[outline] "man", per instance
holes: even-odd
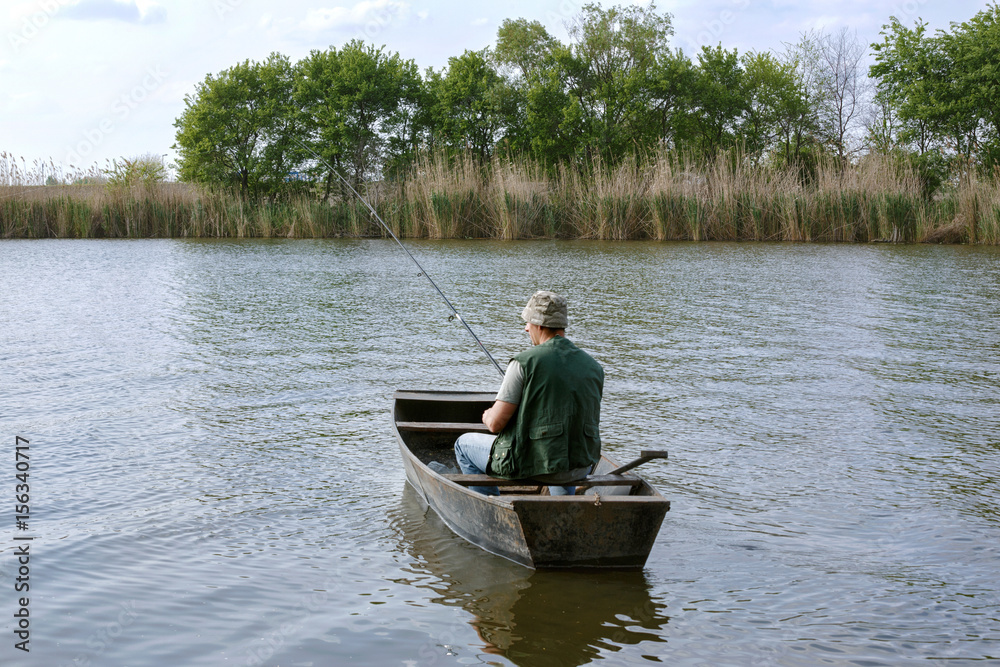
[[[461,435],[455,443],[456,457],[463,474],[487,474],[507,479],[529,478],[550,484],[549,495],[573,495],[576,487],[565,484],[586,477],[600,458],[599,419],[604,377],[602,366],[565,337],[565,329],[568,323],[566,298],[549,291],[538,291],[529,300],[521,315],[533,347],[515,356],[509,363],[494,405],[483,413],[482,421],[494,435],[471,433]],[[469,487],[486,495],[498,495],[497,487]]]

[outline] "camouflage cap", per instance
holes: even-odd
[[[551,291],[542,290],[535,293],[530,299],[522,312],[521,316],[526,322],[555,329],[564,329],[568,326],[567,303],[566,298]]]

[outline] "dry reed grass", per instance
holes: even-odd
[[[395,233],[402,237],[523,239],[548,238],[765,241],[918,242],[1000,244],[1000,179],[964,178],[954,190],[932,201],[923,199],[917,175],[896,163],[873,155],[844,171],[832,164],[820,165],[811,183],[803,184],[795,170],[774,170],[754,166],[734,155],[704,164],[664,154],[624,160],[616,166],[595,162],[578,169],[563,165],[547,172],[541,164],[502,156],[481,167],[467,154],[449,158],[438,154],[423,156],[404,180],[368,186],[364,194]],[[228,193],[178,183],[139,183],[125,187],[100,181],[100,170],[61,175],[52,164],[26,164],[0,152],[0,238],[173,237],[290,237],[381,236],[384,232],[360,201],[342,196],[327,203],[305,196],[287,201],[245,201]]]
[[[549,188],[544,172],[539,165],[498,158],[491,165],[485,199],[487,219],[494,221],[490,226],[496,238],[509,240],[547,236],[545,215],[549,196]]]

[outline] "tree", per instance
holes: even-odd
[[[811,32],[803,36],[803,41],[812,43],[805,50],[808,57],[804,62],[816,69],[812,78],[816,86],[815,99],[820,102],[818,109],[819,129],[842,164],[846,164],[849,156],[861,145],[858,131],[865,116],[870,92],[869,81],[863,69],[865,50],[855,34],[845,27],[835,34]]]
[[[324,196],[329,196],[332,185],[338,180],[330,166],[347,175],[355,186],[363,181],[379,178],[387,163],[400,159],[413,148],[415,140],[415,118],[418,112],[422,83],[415,63],[354,39],[339,50],[332,47],[326,51],[314,51],[298,65],[294,99],[300,111],[300,121],[310,150],[300,156],[307,161],[313,151],[324,159],[314,167],[324,183]]]
[[[102,169],[109,189],[127,191],[137,187],[150,188],[159,183],[164,182],[167,178],[167,168],[163,161],[163,156],[149,153],[129,159],[113,160],[110,168]]]
[[[222,72],[217,76],[208,75],[197,87],[195,94],[185,96],[185,109],[174,124],[177,129],[175,149],[179,152],[178,168],[181,180],[224,185],[237,188],[244,197],[275,194],[281,190],[291,167],[289,150],[295,133],[292,99],[292,66],[285,56],[275,53],[262,63],[247,61]]]
[[[866,129],[866,145],[871,151],[883,154],[887,154],[896,150],[901,146],[900,141],[902,130],[900,118],[889,97],[885,92],[878,90],[875,94],[867,117],[865,121]],[[921,147],[921,152],[927,149]]]
[[[568,92],[558,70],[550,69],[529,88],[526,95],[526,108],[525,133],[529,140],[528,145],[532,154],[550,166],[560,163],[575,161],[585,144],[586,134],[582,108],[578,97]]]
[[[504,81],[492,65],[489,50],[467,51],[462,56],[449,58],[447,70],[443,73],[430,71],[427,78],[431,97],[434,142],[439,141],[453,150],[469,150],[482,162],[488,161],[491,157],[496,144],[503,134],[505,116],[511,115],[506,103],[511,99]]]
[[[550,165],[574,159],[583,140],[582,111],[578,96],[569,91],[569,73],[573,65],[570,49],[551,36],[540,23],[519,19],[515,21],[506,20],[498,31],[497,42],[493,57],[501,74],[506,76],[505,130],[504,141],[507,150],[529,154]]]
[[[811,61],[810,45],[805,40],[796,45],[786,45],[786,51],[779,59],[783,67],[795,81],[795,93],[786,95],[781,101],[777,118],[779,133],[776,157],[778,161],[786,166],[796,165],[801,169],[807,170],[811,167],[803,162],[815,163],[816,149],[821,148],[818,144],[819,126],[819,114],[822,98],[815,80],[817,76],[816,69],[810,65]]]
[[[900,120],[899,143],[922,155],[931,152],[959,157],[967,165],[981,152],[986,164],[996,163],[991,157],[997,136],[996,101],[998,92],[996,61],[1000,56],[1000,33],[997,29],[997,6],[980,13],[970,22],[953,25],[950,34],[940,30],[936,36],[927,35],[925,23],[918,21],[912,29],[904,26],[894,17],[882,30],[883,41],[872,45],[877,61],[868,71],[877,84],[877,95]]]
[[[740,65],[737,50],[727,51],[720,46],[715,48],[704,46],[698,56],[697,78],[695,82],[693,117],[696,129],[696,144],[702,155],[713,156],[720,150],[731,146],[735,141],[739,124],[746,110],[746,99],[744,95],[744,73]]]
[[[792,147],[793,125],[808,113],[805,93],[794,65],[782,62],[769,53],[750,52],[742,57],[744,95],[746,102],[745,116],[740,129],[741,138],[750,157],[758,161],[774,148],[781,146],[785,163],[790,164],[794,161]]]
[[[948,75],[943,82],[951,93],[942,106],[941,115],[951,120],[953,127],[964,135],[964,152],[967,158],[978,157],[981,163],[989,168],[1000,164],[1000,74],[1000,5],[995,4],[979,12],[969,21],[952,25],[950,32],[941,31],[936,40],[949,66]]]
[[[671,148],[678,148],[690,133],[690,116],[699,75],[693,63],[680,50],[668,51],[658,56],[654,72],[651,77],[648,104],[650,119],[651,146],[661,146]]]
[[[497,42],[493,54],[497,63],[508,66],[516,70],[521,80],[525,82],[536,80],[555,65],[555,54],[562,46],[559,41],[552,37],[541,23],[536,21],[530,22],[522,18],[517,20],[505,20],[498,31]]]
[[[927,93],[937,86],[931,81],[937,77],[934,70],[940,70],[942,63],[933,64],[938,58],[932,53],[933,45],[926,35],[926,24],[919,21],[913,29],[906,28],[894,16],[888,25],[882,27],[883,42],[871,44],[875,54],[875,64],[870,67],[869,75],[876,83],[876,102],[886,107],[881,116],[888,118],[894,116],[899,118],[899,126],[895,133],[895,141],[904,146],[912,146],[921,154],[930,149],[933,134],[930,127],[936,123],[933,104],[929,104]]]
[[[564,52],[562,62],[570,94],[578,101],[582,120],[587,129],[589,149],[614,161],[630,150],[649,141],[650,133],[656,130],[656,118],[650,111],[652,84],[656,77],[658,56],[667,51],[668,41],[673,32],[670,14],[657,14],[654,2],[642,7],[634,5],[604,9],[595,4],[586,4],[568,31],[573,42],[570,51]]]

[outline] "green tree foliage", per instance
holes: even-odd
[[[775,149],[784,148],[786,160],[790,142],[786,130],[789,121],[799,117],[802,112],[803,97],[800,92],[799,80],[793,66],[781,62],[770,53],[751,53],[742,56],[741,62],[743,69],[743,88],[741,92],[745,100],[744,120],[740,129],[748,154],[758,159]]]
[[[647,137],[650,147],[656,146],[677,149],[684,145],[687,139],[694,131],[691,111],[694,106],[697,95],[700,73],[692,62],[680,50],[672,51],[667,50],[658,58],[649,83],[648,116]]]
[[[919,21],[910,29],[894,17],[883,28],[881,42],[873,44],[876,61],[868,73],[877,83],[879,98],[900,121],[895,134],[895,144],[923,155],[930,151],[951,156],[968,165],[976,161],[988,168],[1000,165],[1000,16],[1000,6],[992,4],[965,23],[953,23],[949,31],[940,30],[934,35],[928,34],[925,23]]]
[[[655,131],[655,116],[651,111],[651,99],[658,72],[658,55],[668,51],[668,40],[673,31],[669,14],[658,14],[653,2],[645,6],[631,5],[604,9],[595,4],[584,5],[581,13],[568,29],[573,45],[562,57],[571,99],[578,100],[590,153],[616,160],[649,140],[651,132]]]
[[[415,63],[355,40],[338,50],[332,47],[326,51],[314,51],[297,66],[294,100],[297,111],[297,137],[309,150],[299,154],[300,159],[308,161],[315,153],[323,158],[311,168],[324,182],[324,196],[329,196],[332,186],[339,181],[331,166],[347,176],[355,184],[378,177],[388,165],[404,158],[413,148],[422,93],[422,83]]]
[[[498,32],[494,55],[496,62],[514,69],[523,82],[533,81],[556,64],[556,54],[562,46],[558,41],[551,36],[543,25],[537,21],[529,22],[524,19],[512,20],[508,19],[503,22]]]
[[[511,136],[511,147],[518,152],[527,152],[550,166],[575,160],[586,141],[584,114],[578,97],[567,90],[566,83],[558,69],[549,69],[534,79],[523,93],[523,127],[514,126]]]
[[[798,167],[806,179],[820,159],[837,157],[845,165],[868,151],[897,154],[919,169],[929,194],[946,178],[950,164],[1000,167],[1000,9],[995,3],[966,22],[931,35],[922,22],[908,28],[893,17],[884,28],[867,78],[859,67],[865,52],[851,33],[806,33],[782,54],[735,51],[719,45],[688,54],[671,47],[672,17],[652,4],[611,6],[586,3],[568,27],[569,41],[564,44],[538,21],[505,20],[492,47],[452,57],[445,68],[420,75],[414,62],[357,40],[314,53],[296,64],[276,53],[261,64],[247,61],[206,79],[186,99],[185,111],[176,121],[180,179],[229,186],[248,196],[277,196],[299,188],[330,197],[339,173],[355,183],[406,173],[420,151],[464,152],[484,164],[498,154],[529,157],[554,169],[589,167],[596,159],[608,165],[664,149],[697,159],[729,154],[762,166]]]
[[[698,74],[695,83],[693,118],[695,122],[696,134],[693,138],[702,154],[713,155],[720,149],[732,147],[736,142],[740,129],[739,125],[747,108],[747,102],[744,95],[744,83],[745,73],[740,65],[737,50],[727,51],[720,46],[713,48],[705,46],[698,56]]]
[[[880,144],[890,149],[897,141],[903,145],[913,145],[921,154],[931,148],[933,119],[930,113],[933,107],[929,102],[928,93],[933,87],[927,85],[935,69],[929,41],[926,37],[926,24],[920,22],[912,29],[905,27],[894,16],[890,23],[882,28],[883,42],[872,45],[877,63],[870,68],[870,75],[876,78],[878,90],[876,99],[883,109],[883,137]],[[900,120],[899,126],[893,122],[896,117]]]
[[[228,186],[237,189],[244,196],[272,195],[280,190],[291,167],[289,149],[294,129],[294,108],[291,103],[293,86],[292,67],[285,55],[273,54],[262,63],[246,61],[215,76],[209,75],[197,86],[195,94],[186,96],[184,111],[174,124],[177,130],[175,147],[179,154],[178,167],[180,180]]]
[[[816,130],[815,111],[810,102],[807,88],[797,62],[783,60],[769,53],[750,53],[743,56],[744,80],[744,94],[747,104],[742,133],[748,155],[757,161],[767,155],[774,157],[777,166],[790,166],[803,163],[810,145],[814,143]]]
[[[427,79],[432,130],[432,143],[445,146],[453,150],[467,150],[483,161],[489,160],[496,144],[503,134],[505,110],[511,98],[505,82],[492,65],[489,49],[477,52],[467,51],[461,56],[450,58],[447,70],[443,73],[429,72]]]
[[[505,20],[499,31],[493,57],[501,74],[506,74],[506,130],[504,141],[506,148],[512,152],[528,154],[550,165],[573,160],[579,147],[584,141],[583,115],[579,97],[570,92],[567,64],[572,59],[568,48],[550,35],[539,22]]]
[[[128,191],[138,187],[148,189],[166,180],[168,172],[161,156],[149,154],[128,159],[114,160],[109,168],[101,170],[107,180],[106,185],[110,190]]]
[[[568,46],[553,38],[539,22],[505,21],[498,33],[495,61],[512,72],[508,77],[517,108],[510,116],[508,144],[550,164],[596,155],[613,162],[636,150],[662,143],[661,129],[673,129],[679,94],[675,66],[683,60],[681,55],[670,53],[668,43],[672,30],[669,14],[658,14],[653,3],[643,7],[633,6],[603,8],[596,4],[587,4],[569,27],[571,42]]]
[[[551,164],[597,156],[613,164],[630,154],[665,148],[709,156],[738,145],[749,152],[753,160],[763,160],[781,144],[787,161],[797,160],[816,124],[806,123],[808,98],[795,65],[782,62],[768,54],[750,54],[741,59],[737,51],[705,47],[695,62],[668,44],[673,31],[669,14],[658,14],[655,5],[604,8],[588,3],[569,27],[571,43],[566,46],[551,36],[541,24],[524,20],[505,21],[498,33],[494,59],[514,93],[515,111],[507,117],[505,136],[509,146]]]
[[[956,88],[961,92],[961,96],[952,107],[946,109],[946,113],[951,113],[964,120],[964,127],[975,129],[968,135],[973,150],[978,150],[983,161],[990,166],[1000,165],[1000,5],[995,4],[978,13],[969,21],[953,26],[951,31],[940,35],[945,51],[954,65]]]

